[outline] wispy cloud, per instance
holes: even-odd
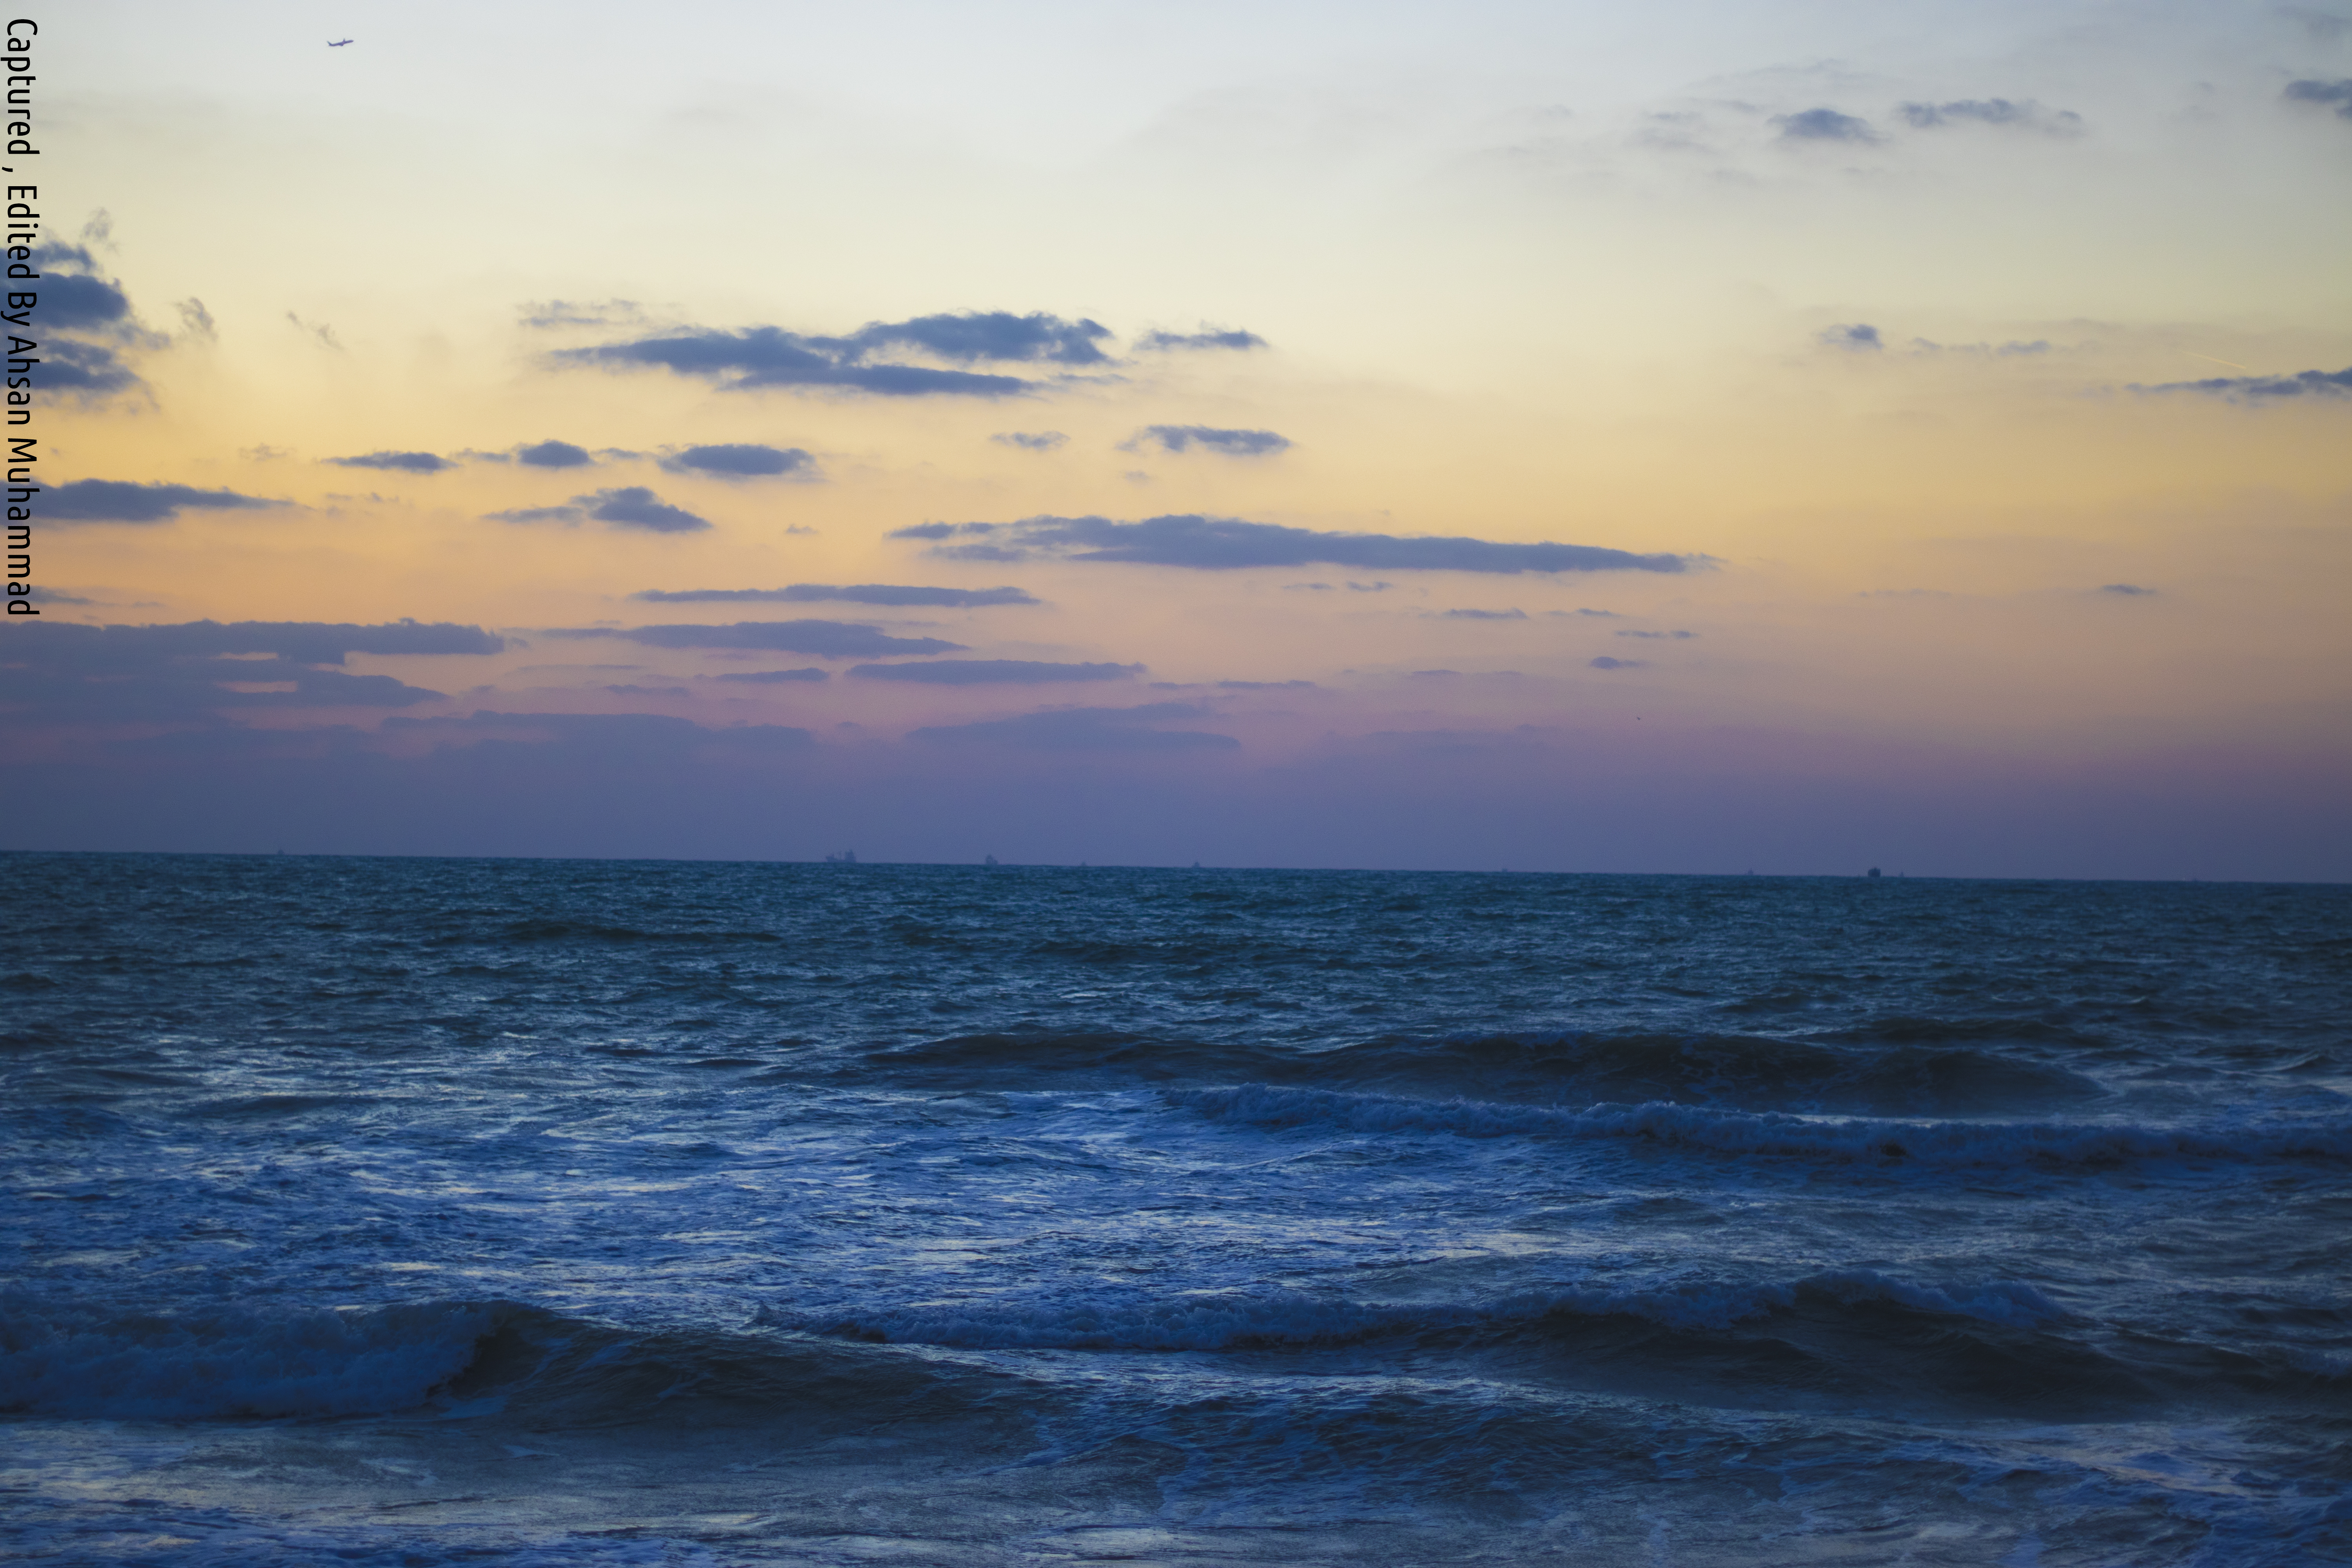
[[[1701,558],[1552,542],[1514,543],[1458,537],[1331,532],[1194,514],[1168,514],[1128,522],[1103,518],[1040,516],[1009,523],[931,523],[895,531],[893,538],[934,541],[931,553],[950,559],[1012,561],[1042,554],[1093,563],[1158,565],[1212,570],[1327,563],[1380,571],[1441,570],[1506,574],[1612,571],[1685,572],[1703,563]]]
[[[574,499],[569,505],[520,509],[486,514],[489,520],[518,523],[601,521],[615,526],[665,533],[698,531],[712,527],[706,519],[660,500],[654,491],[645,486],[601,489]]]
[[[2352,367],[2337,372],[2307,371],[2290,375],[2230,377],[2134,386],[2133,390],[2147,393],[2195,393],[2237,400],[2263,401],[2304,397],[2322,399],[2352,396]]]
[[[883,584],[833,585],[807,584],[768,589],[699,589],[677,591],[645,590],[630,595],[636,600],[668,603],[717,602],[842,602],[899,607],[942,607],[967,608],[1010,605],[1034,605],[1041,602],[1022,589],[1011,586],[980,589]]]
[[[1155,442],[1165,453],[1181,454],[1195,446],[1229,456],[1250,457],[1268,456],[1284,450],[1294,445],[1288,438],[1270,430],[1218,428],[1200,426],[1154,425],[1139,430],[1118,448],[1130,451]]]
[[[897,637],[864,624],[804,619],[777,622],[743,622],[728,625],[656,625],[628,628],[600,627],[551,628],[541,635],[571,638],[609,637],[663,648],[772,651],[839,658],[886,656],[917,656],[961,650],[962,645],[930,637]]]
[[[1097,342],[1111,334],[1098,323],[1038,312],[1024,315],[997,311],[929,315],[896,322],[872,322],[847,335],[805,335],[766,324],[733,331],[693,328],[678,333],[557,352],[557,361],[614,368],[650,365],[717,381],[730,389],[829,388],[889,396],[956,395],[999,397],[1031,393],[1045,384],[1031,378],[883,361],[876,357],[887,351],[910,352],[960,365],[985,362],[1091,366],[1108,363]]]
[[[1163,730],[1151,727],[1166,720],[1209,717],[1207,710],[1184,702],[1159,702],[1126,708],[1089,708],[1049,710],[1007,719],[955,725],[924,727],[909,731],[909,738],[920,742],[961,745],[987,744],[1037,751],[1066,752],[1153,752],[1234,750],[1240,743],[1229,735],[1196,730]]]
[[[523,325],[537,329],[584,326],[616,326],[642,321],[646,313],[636,301],[613,299],[594,301],[572,301],[555,300],[526,305],[520,319]]]
[[[458,466],[452,461],[431,452],[380,450],[370,454],[326,458],[321,460],[334,466],[357,468],[397,471],[421,475],[436,473]]]
[[[2283,97],[2287,100],[2331,108],[2338,118],[2352,121],[2352,79],[2333,80],[2300,79],[2290,82],[2284,90]]]
[[[2077,134],[2084,128],[2081,115],[2072,110],[2048,110],[2033,101],[1994,98],[1982,100],[1958,100],[1938,103],[1910,101],[1897,105],[1897,112],[1913,129],[1928,130],[1971,124],[2034,131],[2059,135]]]
[[[286,506],[285,501],[243,495],[226,489],[209,490],[172,483],[142,483],[100,479],[84,479],[68,483],[49,491],[39,508],[40,520],[53,523],[109,521],[149,524],[172,521],[182,510],[258,510]]]
[[[1241,330],[1222,330],[1204,325],[1200,331],[1191,333],[1176,333],[1160,331],[1149,331],[1136,341],[1135,347],[1141,352],[1203,351],[1208,350],[1244,351],[1269,346],[1265,339],[1253,332]]]
[[[1029,685],[1130,679],[1146,667],[1111,663],[1064,663],[1020,660],[940,660],[920,663],[865,664],[851,668],[849,675],[863,679],[953,686],[1000,684]]]

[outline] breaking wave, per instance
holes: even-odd
[[[0,1305],[0,1411],[86,1419],[178,1421],[388,1415],[437,1404],[451,1411],[509,1411],[571,1427],[685,1419],[701,1425],[787,1415],[805,1432],[884,1417],[950,1422],[986,1402],[992,1375],[931,1364],[861,1346],[814,1344],[766,1335],[672,1329],[641,1334],[506,1300],[428,1302],[359,1311],[112,1313],[80,1306],[13,1300]]]
[[[80,1309],[14,1301],[0,1305],[0,1409],[79,1417],[163,1420],[364,1414],[413,1407],[466,1371],[504,1317],[524,1310],[499,1303],[434,1303],[351,1313],[328,1310],[275,1314],[229,1310],[179,1315],[106,1315]]]

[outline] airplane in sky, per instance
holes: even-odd
[[[348,37],[342,40],[328,42],[327,47],[341,47],[350,44],[355,40]]]

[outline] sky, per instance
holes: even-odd
[[[41,491],[0,655],[1,847],[940,861],[1928,876],[2352,879],[2352,7],[2126,3],[1203,4],[864,4],[168,5],[85,0],[41,24],[29,144],[6,176],[38,185],[33,421]]]

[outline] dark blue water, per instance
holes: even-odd
[[[2297,887],[20,855],[5,857],[0,1464],[8,1550],[30,1561],[143,1563],[1364,1563],[2229,1564],[2352,1561],[2352,889]]]

